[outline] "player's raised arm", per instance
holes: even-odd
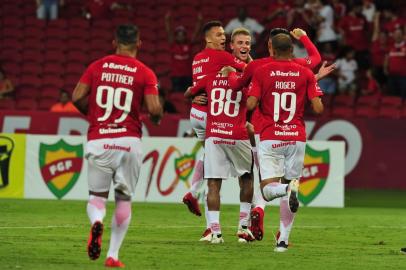
[[[196,96],[196,95],[204,90],[206,86],[208,76],[206,76],[204,77],[198,81],[195,85],[190,87],[185,91],[184,95],[186,98],[190,98]]]
[[[324,78],[334,71],[336,69],[336,65],[334,63],[330,65],[327,66],[327,61],[324,61],[317,74],[315,74],[315,77],[317,81],[318,81]]]
[[[248,64],[244,70],[244,71],[241,76],[238,76],[236,72],[230,72],[228,79],[229,81],[230,87],[236,91],[240,91],[243,87],[247,87],[249,84],[251,80],[253,73],[255,69],[254,64],[253,66],[252,62]]]
[[[290,32],[293,37],[301,42],[304,46],[307,52],[308,56],[309,57],[303,58],[296,58],[295,62],[301,65],[309,67],[312,69],[318,65],[321,61],[321,57],[320,54],[315,46],[311,41],[307,35],[306,32],[299,28],[297,28]]]
[[[324,109],[324,107],[320,97],[324,94],[323,93],[318,85],[316,80],[310,70],[309,69],[307,74],[308,78],[307,90],[306,88],[308,99],[310,100],[312,107],[313,111],[317,114],[319,114],[323,113]]]

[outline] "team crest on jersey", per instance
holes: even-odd
[[[66,195],[73,187],[79,178],[82,169],[83,161],[83,144],[75,145],[71,145],[67,143],[62,139],[54,144],[47,144],[41,143],[39,149],[39,164],[43,180],[53,194],[59,199]]]
[[[300,181],[299,196],[299,201],[305,205],[307,205],[315,199],[320,193],[324,187],[328,178],[330,166],[330,151],[326,150],[320,151],[312,149],[309,145],[306,145],[306,149],[305,158],[304,164],[303,175]]]
[[[195,162],[195,156],[193,155],[186,154],[176,159],[175,160],[175,169],[176,173],[181,181],[187,181],[189,177],[193,170]]]

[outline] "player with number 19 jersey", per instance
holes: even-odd
[[[90,124],[88,132],[88,140],[122,137],[136,137],[140,138],[142,134],[141,128],[140,113],[144,95],[158,95],[157,83],[157,79],[153,71],[135,58],[116,54],[107,56],[92,63],[81,77],[80,82],[90,86],[88,120]]]
[[[324,95],[317,84],[314,74],[307,68],[295,63],[290,60],[275,60],[271,63],[263,66],[257,69],[252,79],[252,84],[248,95],[256,97],[259,101],[259,109],[261,116],[261,141],[266,140],[295,141],[306,141],[305,125],[303,117],[306,94],[309,100]]]

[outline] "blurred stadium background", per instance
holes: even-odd
[[[193,160],[198,151],[194,139],[178,139],[191,136],[188,115],[191,104],[172,85],[174,55],[178,53],[168,42],[165,20],[171,10],[172,31],[185,28],[189,41],[200,17],[204,21],[219,19],[226,25],[237,16],[237,8],[243,7],[248,15],[264,27],[264,31],[256,35],[255,58],[266,56],[266,42],[270,27],[304,28],[319,50],[323,61],[346,63],[324,82],[326,113],[318,119],[306,110],[307,131],[310,141],[345,141],[345,166],[342,174],[345,178],[345,208],[303,208],[298,215],[292,235],[293,246],[289,253],[278,256],[272,253],[273,237],[278,225],[278,208],[268,208],[266,222],[267,234],[264,241],[241,247],[234,240],[237,207],[226,205],[222,212],[226,234],[225,247],[209,247],[196,242],[204,228],[204,222],[190,215],[183,205],[165,203],[168,196],[171,202],[179,202],[188,185],[191,170],[183,172],[183,178],[173,170],[158,177],[156,172],[163,163],[159,160],[156,171],[142,176],[142,200],[162,203],[137,202],[134,207],[135,217],[122,250],[123,258],[129,269],[232,269],[256,269],[260,267],[288,267],[294,269],[405,269],[406,257],[398,257],[400,247],[406,246],[406,184],[403,155],[406,150],[406,92],[405,1],[354,0],[340,1],[320,1],[202,0],[147,0],[87,1],[73,0],[55,1],[58,6],[57,18],[42,19],[41,9],[46,1],[24,0],[0,0],[0,128],[1,176],[0,193],[0,269],[99,269],[97,265],[88,261],[84,250],[88,227],[84,202],[64,199],[86,199],[86,174],[78,171],[62,168],[58,179],[46,178],[40,170],[48,164],[69,158],[81,157],[80,151],[69,150],[69,146],[81,144],[87,128],[86,118],[70,110],[65,104],[86,66],[94,60],[112,52],[111,42],[115,25],[131,22],[139,26],[143,43],[138,58],[152,68],[158,76],[161,96],[166,112],[161,127],[155,127],[145,118],[144,134],[153,137],[173,137],[161,143],[149,143],[148,150],[157,149],[161,158],[172,144],[177,144],[179,155],[186,162]],[[332,21],[331,28],[336,34],[326,41],[319,38],[324,19]],[[204,46],[200,35],[195,43],[185,42],[190,48],[185,64]],[[51,157],[41,157],[40,144],[57,147],[58,153]],[[344,75],[354,77],[347,85],[339,84]],[[303,57],[303,50],[298,43],[296,49],[297,55]],[[345,58],[349,51],[355,52],[353,57]],[[149,191],[157,196],[147,200]],[[356,9],[356,19],[350,13]],[[309,194],[317,187],[309,187]],[[33,134],[46,137],[29,137]],[[355,62],[357,68],[349,68]],[[184,143],[189,149],[181,149]]]

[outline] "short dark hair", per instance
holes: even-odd
[[[208,31],[209,31],[214,27],[221,27],[224,25],[221,22],[216,20],[217,21],[210,21],[205,24],[202,29],[203,34],[206,35]]]
[[[272,38],[272,46],[275,51],[282,52],[286,52],[290,50],[293,46],[292,40],[289,35],[288,37],[286,34],[279,34],[273,37]]]
[[[279,34],[283,34],[290,35],[289,31],[287,29],[283,28],[274,28],[270,30],[269,40],[270,39],[271,39],[275,36]]]
[[[138,38],[139,34],[139,32],[138,27],[132,24],[125,24],[123,25],[119,25],[116,30],[115,36],[117,43],[125,45],[128,45],[135,44]]]

